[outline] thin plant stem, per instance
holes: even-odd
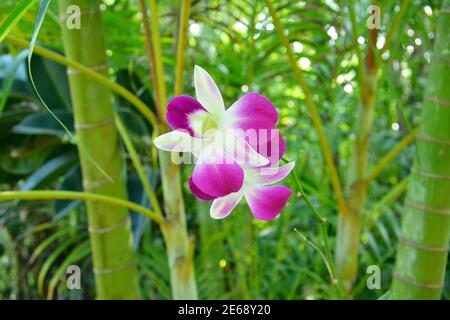
[[[332,151],[326,137],[321,119],[312,97],[312,96],[309,86],[303,76],[302,71],[298,65],[293,53],[290,43],[284,32],[284,29],[270,0],[264,0],[272,17],[273,23],[281,41],[286,50],[286,52],[295,76],[305,96],[306,103],[310,114],[311,120],[318,136],[320,145],[325,159],[327,169],[331,178],[331,183],[335,193],[339,207],[342,212],[347,212],[347,206],[337,169],[333,159]]]
[[[160,43],[160,35],[158,21],[158,9],[157,5],[156,0],[149,0],[150,4],[151,24],[151,35],[152,45],[154,57],[154,67],[157,83],[157,90],[158,90],[160,114],[159,115],[161,120],[165,119],[167,96],[164,77],[164,72],[162,58],[162,53]]]
[[[170,271],[172,295],[174,299],[197,299],[198,296],[193,263],[193,251],[194,242],[189,240],[187,231],[187,227],[181,182],[180,167],[171,161],[171,155],[164,151],[158,150],[159,166],[161,172],[163,196],[165,211],[165,222],[162,230],[166,243],[167,253]],[[167,127],[165,124],[167,95],[165,85],[160,36],[158,21],[158,10],[156,0],[149,0],[150,4],[151,36],[151,41],[154,59],[150,62],[155,71],[156,82],[160,100],[159,100],[161,131],[165,131]]]
[[[339,296],[342,297],[343,295],[343,291],[336,277],[336,271],[333,258],[329,244],[329,241],[327,225],[327,220],[316,208],[308,196],[303,189],[300,181],[295,171],[292,171],[291,174],[293,176],[297,186],[298,190],[310,209],[311,209],[319,221],[320,229],[324,244],[326,258],[327,264],[327,269],[329,269],[330,274],[332,282],[337,288]],[[282,158],[283,161],[287,163],[290,162],[286,159]]]
[[[363,101],[366,101],[367,88],[366,71],[364,67],[364,61],[362,52],[360,47],[358,43],[357,20],[354,8],[354,4],[353,0],[351,0],[348,7],[349,9],[350,17],[352,28],[352,37],[353,45],[355,49],[358,62],[358,77],[361,96]]]
[[[419,128],[416,128],[406,136],[393,148],[375,165],[370,174],[366,177],[366,181],[369,182],[375,179],[386,167],[404,148],[415,140],[416,136],[419,131]]]
[[[155,97],[156,104],[156,108],[159,119],[162,117],[161,110],[160,110],[162,105],[160,99],[156,73],[155,66],[155,59],[153,47],[151,40],[151,32],[148,19],[147,8],[145,0],[139,0],[139,5],[140,11],[142,15],[143,25],[146,46],[147,58],[149,62],[150,74],[151,75],[153,92]]]
[[[157,198],[149,182],[146,174],[142,164],[140,160],[136,150],[122,121],[116,112],[114,116],[115,120],[116,126],[124,144],[129,153],[131,159],[141,182],[147,195],[148,196],[155,214],[162,218],[163,218],[163,214]]]
[[[301,237],[303,241],[304,241],[312,247],[318,252],[322,259],[326,267],[330,277],[331,282],[333,283],[336,279],[333,271],[329,262],[329,260],[323,252],[314,242],[309,239],[302,233],[296,228],[292,229]]]
[[[403,0],[399,11],[392,24],[386,37],[385,43],[381,50],[380,51],[380,55],[387,51],[390,47],[392,42],[392,40],[397,31],[402,20],[409,6],[410,0]]]
[[[177,46],[177,52],[176,59],[177,63],[176,65],[175,84],[175,88],[174,92],[175,96],[182,95],[183,79],[183,75],[185,60],[185,53],[187,40],[188,30],[189,15],[191,3],[191,0],[182,0],[182,5],[179,26]]]
[[[81,200],[86,201],[99,202],[121,207],[129,209],[148,217],[157,223],[162,225],[163,220],[151,210],[132,202],[118,198],[86,192],[66,191],[43,191],[38,190],[34,191],[10,191],[0,192],[0,200],[4,201],[9,200],[54,200],[58,199],[69,200]]]

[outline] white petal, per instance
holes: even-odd
[[[233,210],[243,197],[243,194],[240,190],[239,192],[231,193],[227,196],[218,198],[214,200],[210,209],[210,214],[212,218],[216,219],[220,219],[224,218],[230,214],[232,210]]]
[[[263,168],[259,169],[259,175],[258,184],[263,185],[270,185],[278,182],[285,178],[291,172],[295,165],[295,162],[291,162],[281,167],[271,167]]]
[[[217,117],[222,117],[225,110],[223,99],[219,90],[213,79],[211,77],[204,69],[196,65],[194,69],[194,82],[197,100],[201,103],[204,108],[212,114]]]
[[[154,141],[155,146],[160,149],[165,151],[186,152],[192,152],[194,149],[194,143],[195,141],[193,137],[186,131],[179,130],[175,130],[165,134],[158,136]]]

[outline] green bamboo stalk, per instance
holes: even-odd
[[[111,91],[82,74],[69,68],[68,73],[78,139],[86,152],[79,152],[83,178],[84,190],[94,193],[108,195],[122,199],[126,198],[126,191],[122,161],[118,147],[117,134],[114,122],[114,116]],[[140,299],[140,292],[134,255],[131,245],[131,232],[128,211],[103,203],[88,202],[87,207],[97,295],[98,299]],[[100,0],[59,0],[60,16],[64,18],[62,22],[62,30],[64,45],[67,57],[80,63],[106,76],[108,69],[106,60],[103,27],[100,10]],[[71,5],[78,5],[81,11],[81,29],[70,29],[65,26],[66,8]],[[92,163],[94,161],[111,177],[107,180]]]
[[[450,235],[450,198],[448,194],[450,187],[450,120],[450,21],[449,17],[450,9],[450,0],[444,0],[438,23],[434,51],[428,78],[428,83],[422,108],[420,131],[417,137],[416,155],[412,170],[412,174],[405,203],[405,208],[402,220],[402,233],[397,254],[393,286],[393,298],[398,299],[440,299],[445,275]]]
[[[172,295],[174,299],[198,299],[193,262],[194,245],[193,240],[188,237],[183,196],[181,185],[180,167],[171,160],[171,154],[164,151],[158,150],[159,164],[161,173],[164,205],[164,210],[166,214],[165,224],[162,227],[162,231],[166,244],[170,272]],[[159,111],[160,121],[163,123],[160,128],[161,134],[168,129],[165,124],[166,105],[167,97],[164,78],[164,72],[158,22],[158,10],[156,0],[149,0],[150,4],[151,34],[152,39],[145,39],[154,54],[154,59],[149,59],[150,66],[156,71],[152,74],[153,82],[157,84],[157,88],[159,99]],[[181,29],[182,33],[177,36],[186,37],[182,32],[187,32],[187,27]],[[184,10],[182,15],[189,15],[189,10]],[[184,23],[188,23],[188,18],[185,18]],[[182,41],[178,40],[179,48]],[[180,58],[184,59],[184,55],[180,55]]]

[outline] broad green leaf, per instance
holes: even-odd
[[[36,87],[44,101],[50,106],[55,109],[60,109],[71,110],[70,92],[67,74],[66,67],[53,61],[35,54],[31,60],[32,73],[35,81]],[[66,124],[68,123],[62,121]]]
[[[83,190],[82,183],[82,179],[80,166],[76,165],[70,170],[66,173],[61,183],[58,187],[58,190],[81,191]],[[83,202],[76,200],[72,201],[68,200],[55,200],[53,205],[55,214],[53,219],[56,220],[60,219],[64,217],[71,211]]]
[[[57,136],[61,137],[67,134],[65,130],[62,129],[58,121],[50,114],[46,112],[41,112],[30,115],[26,117],[17,125],[13,129],[14,133],[30,135],[50,135]],[[73,116],[70,112],[62,110],[58,110],[53,113],[59,118],[67,123],[67,128],[73,132]]]
[[[38,188],[43,188],[48,187],[48,183],[53,183],[65,170],[76,162],[78,158],[77,154],[74,151],[73,153],[63,154],[56,157],[50,160],[38,169],[26,180],[25,184],[21,186],[20,191],[27,191]]]

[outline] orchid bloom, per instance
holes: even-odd
[[[280,133],[276,128],[278,113],[269,99],[257,93],[248,93],[226,110],[221,94],[215,83],[208,73],[199,66],[195,66],[194,75],[194,82],[197,100],[189,96],[177,96],[168,103],[166,120],[173,130],[156,138],[154,142],[159,149],[175,152],[191,152],[198,159],[189,182],[189,188],[197,198],[207,201],[214,200],[210,214],[214,218],[222,218],[228,215],[244,195],[255,218],[266,220],[273,219],[286,204],[291,192],[288,188],[280,186],[266,186],[284,178],[292,169],[293,163],[277,169],[275,165],[284,153],[285,143]]]

